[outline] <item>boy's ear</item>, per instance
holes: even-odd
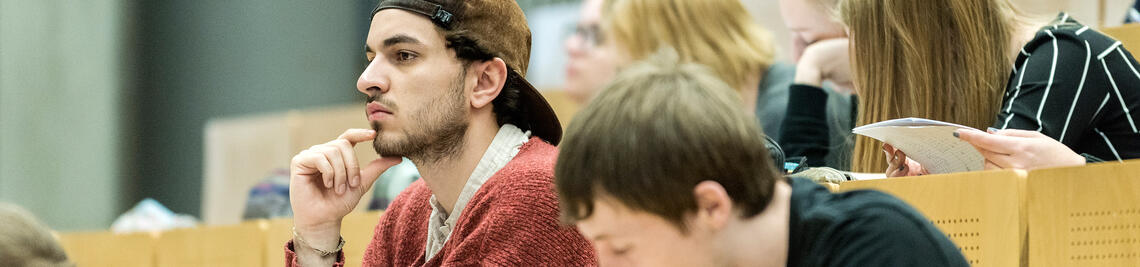
[[[733,204],[732,200],[723,186],[716,182],[712,181],[703,181],[694,187],[693,193],[697,206],[697,210],[692,219],[693,226],[715,229],[721,229],[726,226],[733,216]]]
[[[500,58],[495,57],[491,60],[472,64],[471,68],[475,75],[474,87],[470,98],[470,102],[473,108],[478,109],[490,105],[495,98],[499,95],[506,81],[507,75],[509,71],[504,61]]]

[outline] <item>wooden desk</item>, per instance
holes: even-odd
[[[1125,163],[1106,163],[1080,167],[1041,170],[1031,172],[1028,182],[1029,240],[1029,266],[1140,266],[1140,161],[1133,160]]]
[[[160,236],[157,244],[156,261],[158,266],[168,267],[195,266],[264,266],[263,258],[265,237],[264,221],[251,221],[236,225],[190,228],[178,229],[165,232]]]
[[[69,259],[78,266],[148,267],[156,266],[155,253],[157,234],[144,233],[122,234],[115,234],[108,232],[82,232],[80,233],[63,233],[59,234],[60,243],[67,254]]]

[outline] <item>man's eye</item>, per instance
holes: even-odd
[[[414,59],[418,56],[416,54],[406,51],[400,51],[396,53],[396,60],[399,62],[406,62]]]

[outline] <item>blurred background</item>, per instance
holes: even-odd
[[[354,89],[356,77],[365,64],[362,49],[370,12],[376,0],[303,1],[299,0],[188,1],[136,0],[0,0],[0,201],[24,206],[57,231],[106,229],[116,217],[144,198],[153,198],[176,212],[203,218],[210,189],[227,186],[204,182],[215,176],[206,169],[240,168],[247,161],[265,161],[255,153],[221,159],[226,150],[207,151],[211,121],[333,106],[349,106],[361,103],[361,95]],[[566,57],[562,43],[573,31],[579,3],[573,0],[520,0],[530,22],[534,40],[528,80],[544,90],[557,92],[562,84]],[[1016,0],[1021,8],[1035,14],[1053,14],[1064,9],[1086,24],[1105,26],[1119,25],[1131,0],[1106,0],[1102,5],[1089,0]],[[781,22],[776,0],[744,0],[757,22],[771,31],[782,51],[789,51],[791,42]],[[209,205],[243,207],[246,189],[238,187],[223,194],[239,194],[243,198],[216,200]],[[264,157],[284,169],[294,149]],[[246,170],[254,181],[272,173],[273,169]],[[210,160],[224,162],[237,167],[207,168]],[[335,135],[318,136],[316,140],[334,139]],[[362,109],[351,110],[362,116]],[[243,119],[229,124],[244,124]]]

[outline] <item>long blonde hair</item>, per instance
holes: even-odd
[[[842,0],[839,5],[841,20],[849,27],[853,49],[851,59],[855,86],[860,98],[857,126],[885,120],[908,117],[926,118],[950,122],[981,129],[992,125],[998,112],[1012,64],[1008,49],[1020,14],[1005,0]],[[858,135],[852,160],[852,170],[858,172],[882,172],[887,166],[879,141]]]
[[[764,71],[774,60],[774,47],[769,33],[754,22],[739,0],[607,0],[603,6],[603,28],[614,41],[629,54],[630,60],[637,61],[646,58],[663,47],[671,47],[676,50],[682,62],[698,63],[710,67],[718,77],[734,87],[747,86],[748,78]]]

